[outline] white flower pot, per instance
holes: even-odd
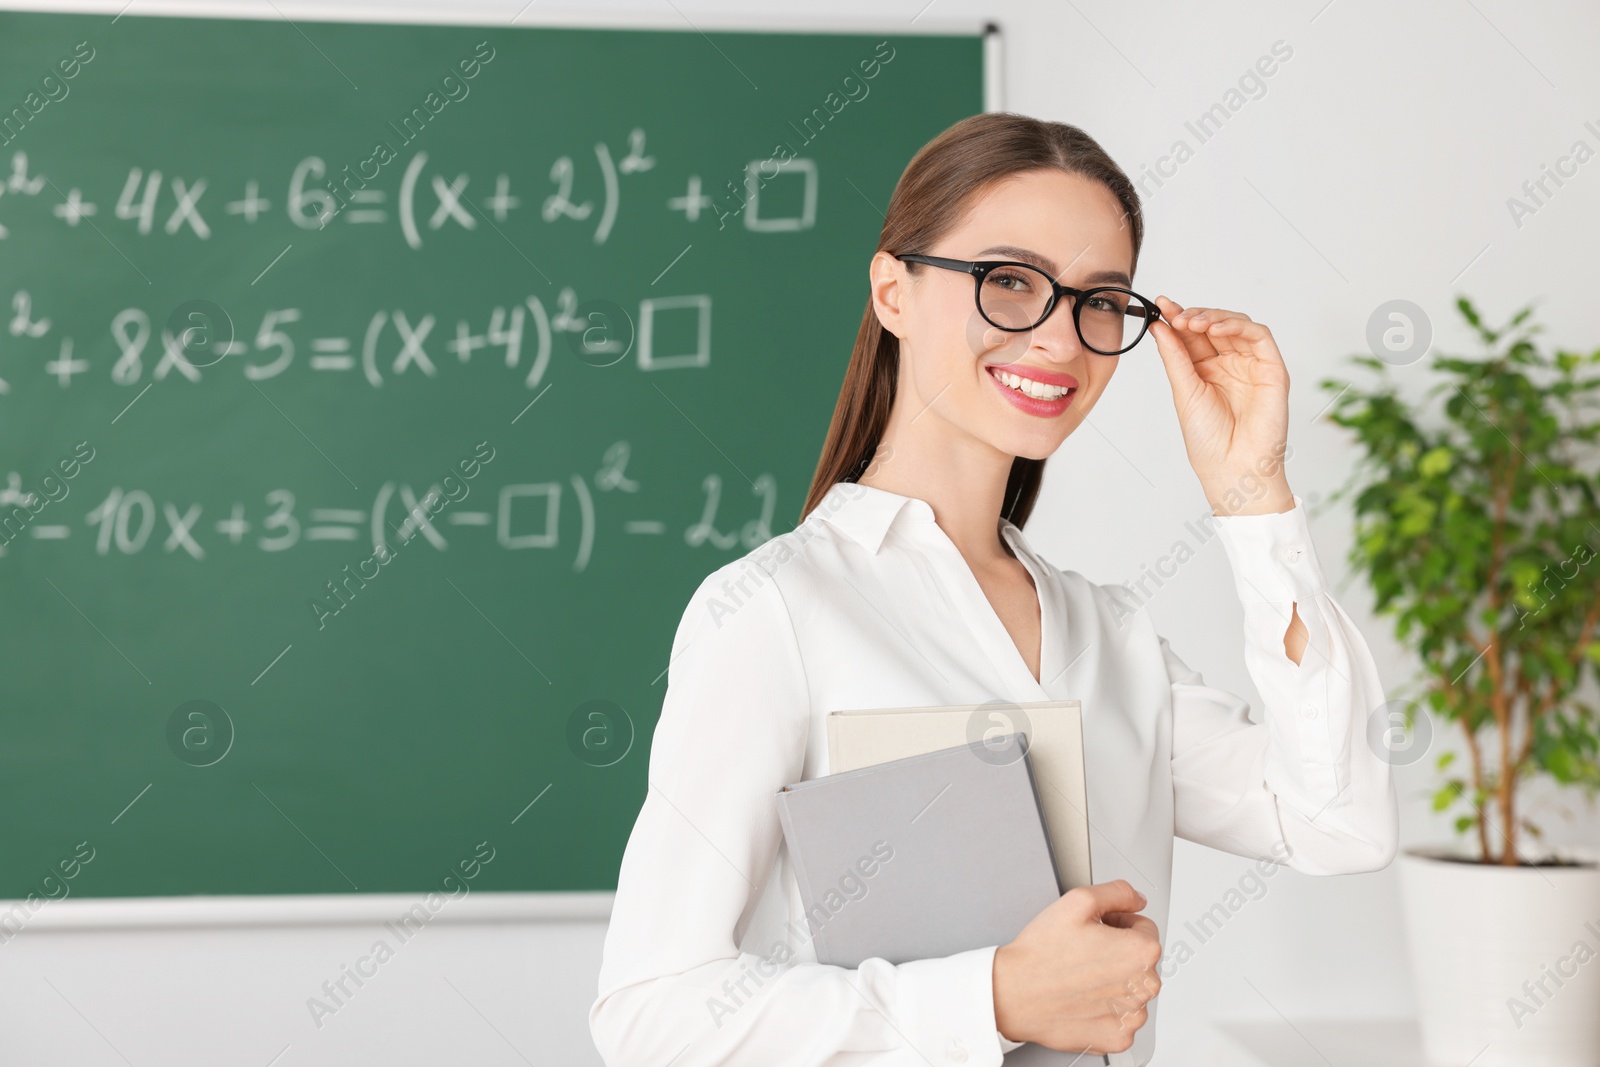
[[[1421,1033],[1430,1063],[1448,1067],[1600,1067],[1600,866],[1591,855],[1566,855],[1589,862],[1587,866],[1504,867],[1452,861],[1444,851],[1409,850],[1400,856],[1401,887]]]

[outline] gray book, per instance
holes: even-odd
[[[1007,943],[1062,893],[1023,733],[1014,733],[792,784],[776,795],[778,811],[818,962],[852,968],[873,957],[897,964]],[[1029,1044],[1006,1055],[1007,1065],[1069,1064],[1080,1056]]]

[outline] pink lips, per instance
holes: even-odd
[[[1058,416],[1067,410],[1078,386],[1077,380],[1070,375],[1021,364],[992,364],[985,367],[995,386],[1011,403],[1027,413],[1040,417],[1048,418]],[[1065,387],[1072,391],[1055,400],[1044,400],[1028,396],[1004,384],[994,374],[998,370],[1049,385]]]

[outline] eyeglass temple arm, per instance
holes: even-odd
[[[977,273],[977,263],[945,257],[940,257],[917,254],[903,254],[896,257],[901,259],[933,265],[969,274]]]

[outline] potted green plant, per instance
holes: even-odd
[[[1433,797],[1434,811],[1455,814],[1456,841],[1446,847],[1406,849],[1400,857],[1401,885],[1422,1036],[1430,1061],[1462,1067],[1596,1067],[1600,1062],[1600,869],[1594,852],[1546,847],[1538,825],[1524,810],[1528,786],[1541,778],[1594,795],[1600,787],[1600,721],[1585,696],[1600,664],[1600,513],[1595,445],[1600,433],[1600,378],[1590,373],[1600,353],[1541,352],[1530,305],[1491,329],[1468,298],[1456,305],[1486,350],[1479,358],[1434,355],[1422,399],[1406,399],[1396,359],[1352,356],[1379,376],[1370,389],[1332,378],[1318,384],[1335,394],[1327,418],[1353,432],[1361,455],[1355,474],[1332,497],[1354,494],[1355,535],[1349,561],[1371,581],[1377,612],[1394,617],[1396,636],[1420,657],[1418,699],[1374,708],[1370,738],[1396,762],[1413,762],[1452,737],[1458,744],[1433,755],[1441,781]]]

